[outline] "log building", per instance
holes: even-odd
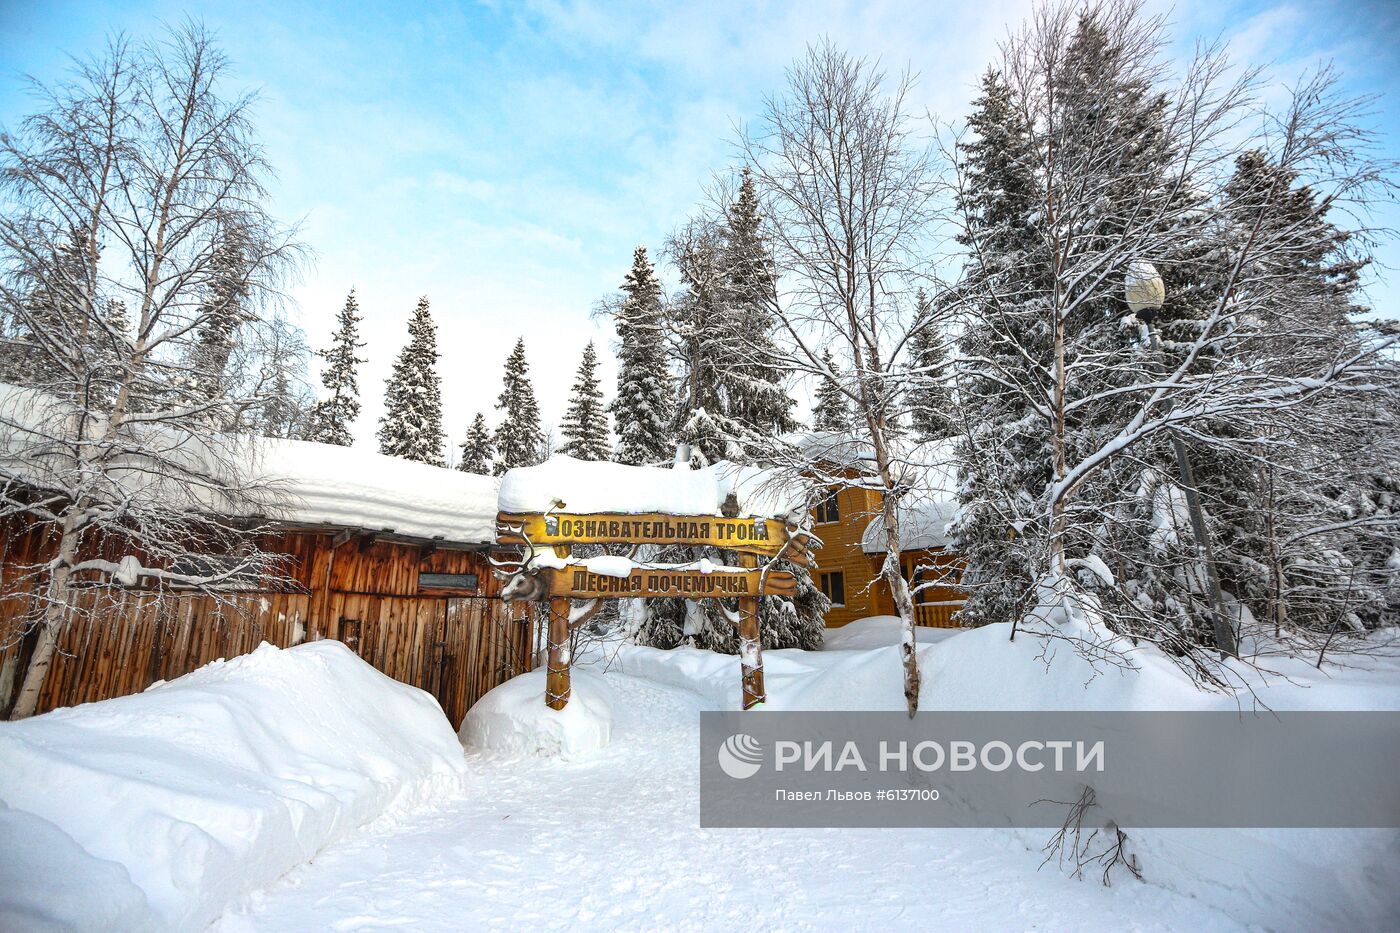
[[[212,595],[159,587],[150,576],[127,585],[93,575],[84,584],[41,693],[39,711],[137,692],[218,659],[247,653],[265,641],[282,648],[327,637],[341,640],[381,672],[434,694],[455,728],[478,696],[531,666],[531,626],[510,617],[487,559],[494,539],[496,480],[356,450],[296,441],[269,441],[265,470],[286,489],[286,508],[259,542],[263,550],[283,556],[275,579],[241,580]],[[33,640],[22,631],[34,597],[20,580],[20,570],[53,554],[52,530],[12,518],[0,535],[0,714],[12,706]]]
[[[812,530],[823,542],[812,577],[833,604],[826,617],[827,627],[838,627],[864,617],[896,614],[892,593],[880,575],[885,558],[881,491],[861,482],[871,471],[869,456],[858,443],[843,435],[817,434],[803,440],[807,455],[822,464],[821,475],[831,481],[812,513]],[[937,627],[958,627],[954,615],[964,602],[964,593],[956,586],[961,564],[949,549],[945,527],[953,512],[951,480],[943,467],[930,468],[929,483],[901,507],[902,571],[914,594],[916,624]],[[922,458],[938,465],[947,463],[947,451],[938,445],[925,445]]]

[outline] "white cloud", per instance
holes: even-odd
[[[281,87],[270,142],[286,173],[282,197],[297,212],[310,210],[307,238],[323,256],[312,280],[297,291],[314,344],[321,345],[347,288],[358,284],[371,346],[362,387],[366,405],[358,437],[371,444],[383,379],[404,339],[405,320],[419,294],[429,294],[440,327],[447,426],[454,440],[476,410],[490,412],[499,388],[501,365],[517,335],[524,335],[546,420],[558,422],[583,343],[593,337],[601,349],[605,378],[611,380],[611,329],[589,316],[595,300],[618,285],[638,242],[658,253],[666,234],[700,201],[706,181],[733,161],[732,124],[756,117],[764,94],[781,90],[786,66],[809,44],[826,36],[856,54],[878,56],[891,73],[910,67],[920,74],[910,105],[948,120],[962,117],[998,44],[1031,8],[1027,0],[989,0],[983,3],[631,4],[545,2],[433,14],[362,46],[332,32],[312,37],[302,59],[335,63],[341,73],[308,81]],[[1297,5],[1281,5],[1240,20],[1224,5],[1198,3],[1175,11],[1177,44],[1185,50],[1192,34],[1227,30],[1238,57],[1254,61],[1271,49],[1317,51],[1317,44],[1298,40],[1310,19]]]

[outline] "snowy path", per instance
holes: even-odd
[[[475,928],[772,929],[1224,930],[1245,928],[1196,899],[1150,884],[1120,882],[1111,888],[1067,878],[1051,866],[1037,872],[1040,857],[1014,832],[969,830],[865,830],[709,831],[698,828],[697,731],[702,699],[686,690],[616,673],[607,676],[616,695],[613,744],[584,763],[468,754],[472,781],[462,798],[330,848],[214,927],[221,931],[375,930],[456,931]]]

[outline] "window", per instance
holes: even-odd
[[[830,600],[833,606],[845,606],[844,572],[820,573],[820,589]]]
[[[463,573],[459,574],[447,573],[432,573],[420,572],[419,579],[419,589],[430,589],[434,588],[447,589],[476,590],[479,585],[478,575],[473,573]]]
[[[821,524],[834,523],[840,521],[840,516],[838,504],[838,489],[828,489],[816,506],[816,523]]]

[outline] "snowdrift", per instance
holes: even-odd
[[[200,929],[224,909],[375,817],[459,790],[466,772],[461,747],[434,699],[379,673],[338,642],[322,641],[282,650],[266,644],[247,656],[215,663],[141,694],[60,710],[0,728],[0,824],[0,927],[27,929]]]
[[[603,677],[587,671],[574,670],[571,675],[571,696],[564,709],[556,711],[545,705],[546,669],[537,668],[495,687],[474,704],[462,723],[459,737],[463,744],[472,748],[514,754],[541,754],[571,759],[607,746],[611,740],[612,718],[612,696]]]
[[[1202,692],[1167,658],[1150,646],[1130,651],[1132,668],[1090,663],[1065,642],[1048,641],[1023,630],[1012,642],[1009,623],[968,630],[918,629],[922,710],[1045,710],[1084,711],[1257,710],[1264,705],[1277,710],[1400,710],[1400,659],[1393,650],[1342,658],[1319,671],[1305,658],[1268,658],[1269,675],[1232,663],[1239,686],[1232,691]],[[1400,916],[1400,862],[1394,858],[1400,834],[1390,830],[1306,829],[1127,829],[1131,850],[1141,858],[1146,882],[1199,899],[1240,925],[1254,929],[1396,929]],[[823,651],[779,650],[764,652],[768,710],[905,710],[899,653],[900,619],[874,616],[828,632]],[[621,644],[594,662],[607,667],[610,678],[621,675],[690,691],[705,709],[738,709],[738,659],[688,647],[668,651]],[[1049,830],[1007,829],[1032,854],[1024,863],[1028,877],[1035,874]],[[1110,889],[1134,898],[1139,881],[1129,880]]]
[[[0,803],[0,898],[0,930],[39,933],[78,930],[100,930],[115,933],[153,929],[160,924],[152,914],[145,893],[134,885],[123,865],[91,856],[69,835],[45,819],[26,812],[11,809]]]

